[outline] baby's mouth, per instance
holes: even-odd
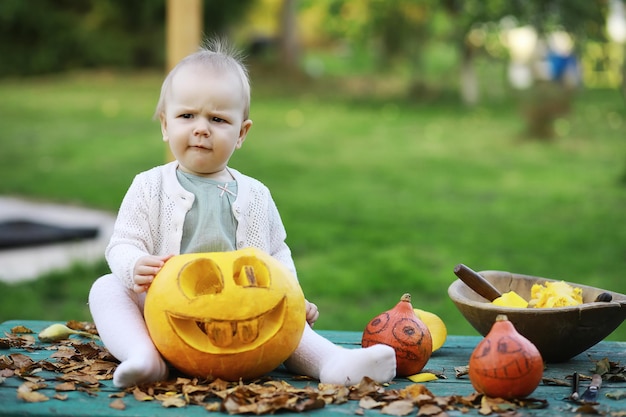
[[[200,151],[211,151],[212,149],[212,148],[199,145],[193,145],[195,146],[191,146],[191,148]]]

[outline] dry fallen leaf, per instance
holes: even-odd
[[[120,410],[124,410],[126,409],[126,405],[122,399],[121,398],[117,398],[115,399],[109,403],[109,407],[113,409]]]
[[[32,330],[24,326],[20,325],[12,328],[11,329],[11,333],[16,334],[30,334],[34,333]]]
[[[49,400],[49,398],[45,395],[41,393],[34,391],[19,391],[18,389],[17,398],[25,401],[26,402],[32,403],[37,402],[44,402]]]
[[[410,414],[414,411],[415,407],[412,401],[408,400],[398,400],[390,403],[382,408],[381,411],[382,414],[397,416],[404,416]]]
[[[33,359],[26,355],[18,353],[10,354],[9,357],[13,364],[14,368],[26,373],[30,372],[34,363]]]
[[[422,406],[421,406],[418,411],[417,416],[421,417],[424,416],[436,416],[440,415],[445,411],[440,406],[433,404],[426,404]]]
[[[170,393],[160,394],[155,397],[156,400],[160,401],[162,406],[166,408],[174,407],[179,408],[186,407],[187,403],[182,394],[178,394],[173,392]]]
[[[71,321],[66,322],[67,327],[68,327],[73,330],[81,331],[93,334],[94,335],[98,335],[98,333],[95,324],[91,322],[79,321],[73,320],[69,320]]]
[[[619,400],[625,398],[626,398],[626,390],[612,390],[607,392],[606,392],[605,396],[608,398],[615,400]]]
[[[568,387],[572,385],[572,383],[564,379],[554,378],[542,378],[542,384],[546,385],[561,386],[566,386]]]
[[[140,401],[151,401],[155,399],[153,396],[149,395],[143,391],[138,387],[133,388],[133,395],[135,400]]]
[[[369,396],[365,396],[359,400],[359,406],[363,409],[371,409],[378,408],[383,406],[387,403],[386,402],[378,401],[375,400]]]
[[[216,402],[212,402],[210,403],[205,405],[204,407],[207,411],[212,412],[216,412],[220,411],[221,406],[220,403]]]
[[[420,384],[412,384],[400,390],[399,389],[399,393],[402,398],[417,398],[423,395],[430,396],[428,397],[433,397],[433,395],[424,385]]]
[[[1,345],[3,349],[14,348],[23,348],[32,346],[36,343],[36,339],[34,335],[30,334],[15,334],[5,333],[6,337],[1,339],[0,345]]]
[[[41,388],[45,388],[45,384],[37,384],[27,381],[20,385],[17,389],[17,398],[30,403],[37,402],[42,402],[47,401],[50,399],[43,394],[36,391]]]
[[[575,410],[577,411],[575,412],[586,414],[597,414],[595,415],[601,414],[598,409],[594,405],[590,404],[583,404]]]
[[[65,382],[56,385],[55,388],[56,391],[75,391],[76,389],[76,384],[73,382]]]
[[[468,375],[469,371],[469,366],[467,365],[463,365],[465,366],[458,366],[454,367],[455,372],[455,376],[456,378],[460,378],[466,375]]]

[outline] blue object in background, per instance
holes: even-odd
[[[564,55],[560,55],[552,51],[549,51],[547,56],[549,64],[550,72],[550,79],[553,81],[563,81],[568,73],[575,74],[577,75],[578,71],[578,65],[577,60],[574,54]]]

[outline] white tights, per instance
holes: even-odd
[[[102,340],[109,352],[121,362],[114,373],[113,383],[117,387],[126,387],[142,383],[162,380],[168,377],[167,366],[150,338],[143,316],[143,302],[146,294],[138,295],[124,286],[119,279],[109,274],[100,278],[93,284],[89,296],[89,305],[93,319]],[[357,384],[365,375],[379,382],[388,382],[395,377],[396,358],[393,348],[385,345],[375,345],[368,348],[346,349],[334,344],[305,325],[305,329],[298,347],[285,363],[286,367],[292,372],[318,379],[323,383],[346,385]]]

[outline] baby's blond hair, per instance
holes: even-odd
[[[229,43],[222,39],[211,39],[204,42],[198,51],[182,59],[169,73],[164,80],[162,85],[159,99],[156,108],[153,118],[158,120],[165,113],[166,103],[166,97],[170,87],[173,78],[177,71],[182,67],[191,64],[205,67],[210,69],[222,71],[233,71],[240,79],[242,87],[244,106],[244,120],[249,119],[250,101],[250,83],[248,73],[243,63],[243,56],[240,51],[233,48]]]

